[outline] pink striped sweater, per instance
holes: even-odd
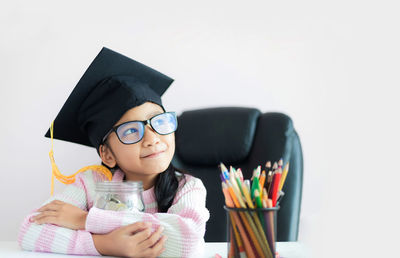
[[[95,182],[104,181],[105,177],[101,174],[89,170],[78,174],[74,183],[66,186],[63,192],[47,200],[43,205],[55,200],[60,200],[74,205],[88,212],[85,230],[73,230],[51,224],[38,225],[28,220],[35,215],[36,209],[23,220],[18,236],[18,243],[23,250],[81,255],[100,255],[96,249],[91,234],[104,234],[125,225],[140,221],[150,221],[153,226],[153,231],[161,224],[164,228],[163,234],[168,237],[162,257],[187,257],[198,256],[202,250],[204,243],[205,225],[209,217],[209,212],[205,206],[206,190],[201,180],[186,174],[186,182],[182,187],[182,180],[172,205],[166,213],[158,213],[156,200],[153,187],[143,192],[143,198],[145,206],[145,212],[134,212],[101,210],[93,206],[95,194]],[[122,171],[116,170],[111,181],[122,181],[124,176]]]

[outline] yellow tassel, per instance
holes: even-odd
[[[54,191],[54,178],[56,178],[61,182],[65,184],[70,184],[75,182],[75,176],[79,173],[89,170],[92,170],[102,174],[106,176],[106,177],[110,182],[112,179],[112,174],[110,170],[104,166],[100,165],[92,165],[84,167],[79,170],[75,173],[71,175],[67,176],[61,174],[56,164],[54,159],[53,142],[53,133],[54,121],[53,121],[50,128],[51,140],[51,149],[49,153],[52,168],[51,189],[51,195],[53,195]]]

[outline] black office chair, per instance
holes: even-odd
[[[254,168],[260,165],[264,166],[267,160],[278,161],[281,157],[285,162],[290,161],[290,169],[283,188],[285,193],[280,204],[277,221],[277,241],[296,241],[298,237],[303,175],[303,162],[301,144],[290,117],[281,113],[261,113],[258,109],[239,107],[222,107],[185,111],[178,118],[178,129],[176,133],[176,150],[173,162],[173,166],[187,171],[194,176],[202,180],[207,190],[207,201],[206,205],[210,212],[210,218],[206,226],[205,242],[217,242],[226,241],[226,214],[223,208],[224,200],[221,185],[219,163],[223,162],[227,167],[232,166],[236,168],[241,168],[245,178],[250,179]]]

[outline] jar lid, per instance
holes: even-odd
[[[96,183],[96,191],[99,192],[142,192],[143,190],[143,186],[142,181],[136,181],[118,182],[102,181],[104,182],[100,182]]]

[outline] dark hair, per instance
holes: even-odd
[[[187,173],[183,171],[175,168],[171,163],[168,168],[157,176],[154,188],[154,192],[156,197],[159,212],[167,212],[171,206],[173,202],[175,196],[178,190],[180,180],[186,180],[184,174]],[[176,171],[180,172],[182,174],[177,176]]]

